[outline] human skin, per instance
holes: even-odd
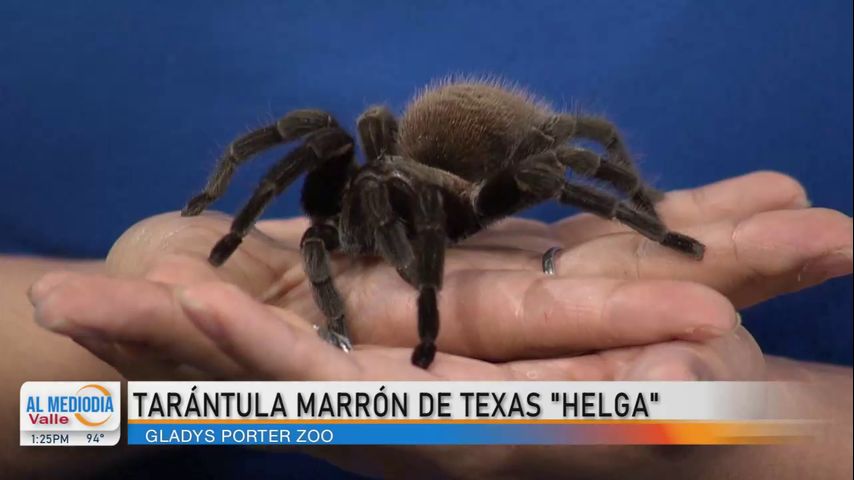
[[[55,260],[27,257],[0,256],[0,346],[0,437],[0,469],[4,478],[44,478],[57,471],[68,471],[69,465],[86,465],[84,469],[76,470],[79,474],[89,475],[124,459],[130,453],[114,449],[66,448],[27,448],[19,446],[19,388],[26,381],[72,380],[91,379],[119,381],[123,377],[113,368],[68,338],[42,329],[32,321],[33,309],[26,297],[27,287],[46,272],[60,268],[65,270],[91,273],[104,271],[103,261],[87,261]]]
[[[605,366],[615,379],[638,362],[614,358],[613,349],[656,344],[669,341],[702,341],[721,337],[734,330],[739,320],[733,308],[743,308],[783,293],[805,288],[850,271],[851,219],[835,211],[807,207],[806,195],[801,186],[786,176],[762,171],[697,189],[671,193],[657,208],[672,229],[700,238],[707,246],[706,258],[699,263],[654,243],[616,223],[583,214],[552,225],[517,219],[497,225],[448,251],[440,307],[442,321],[436,365],[416,375],[443,373],[448,362],[476,360],[486,369],[523,370],[529,379],[554,369],[555,358],[571,356],[573,378],[601,377]],[[210,248],[228,229],[229,218],[216,214],[187,218],[171,213],[149,218],[132,227],[115,243],[107,259],[107,275],[83,275],[58,272],[41,279],[31,290],[38,321],[48,329],[73,337],[134,378],[169,377],[206,378],[206,372],[234,377],[243,373],[190,322],[180,301],[192,287],[218,282],[232,285],[253,297],[262,297],[273,288],[277,293],[265,303],[290,326],[304,332],[323,321],[302,270],[298,244],[306,225],[305,219],[271,221],[258,226],[223,267],[213,268],[206,260]],[[373,259],[353,260],[337,256],[333,276],[347,303],[347,321],[357,351],[346,357],[357,360],[379,354],[404,355],[416,342],[414,290],[383,262]],[[541,252],[556,244],[567,249],[558,260],[558,274],[552,278],[542,274]],[[186,371],[184,362],[170,362],[171,351],[194,354],[204,371]],[[321,344],[320,352],[336,355],[342,353]],[[594,366],[592,374],[577,364],[583,360]],[[122,345],[122,335],[132,340],[134,345]]]
[[[17,445],[18,416],[17,389],[26,380],[75,380],[91,378],[117,380],[122,379],[114,369],[68,338],[39,328],[32,320],[33,310],[24,293],[32,282],[50,270],[103,272],[103,262],[78,262],[20,257],[0,257],[0,315],[5,325],[0,331],[3,383],[0,398],[0,424],[4,433],[0,437],[0,467],[11,478],[44,478],[62,470],[67,478],[86,476],[109,469],[132,457],[158,453],[154,448],[68,449],[23,448]],[[615,458],[612,447],[573,447],[575,464],[564,469],[594,478],[659,477],[665,473],[675,477],[693,475],[697,478],[764,477],[755,474],[759,471],[772,478],[851,478],[851,369],[766,357],[768,378],[808,381],[823,388],[804,398],[802,408],[823,417],[837,420],[823,443],[788,446],[727,448],[723,459],[715,447],[711,455],[703,450],[620,448],[622,464],[606,460]],[[426,476],[436,474],[472,476],[492,470],[502,470],[505,476],[551,476],[542,466],[559,466],[566,456],[564,447],[519,448],[509,457],[495,456],[495,450],[488,447],[471,448],[468,455],[449,457],[447,447],[425,447],[417,451],[389,452],[389,448],[361,447],[318,450],[308,452],[331,460],[348,469],[376,475],[405,476],[421,471]],[[526,462],[509,466],[507,460],[524,457]],[[453,458],[454,462],[440,463],[434,459]]]
[[[566,472],[582,478],[640,478],[659,479],[668,474],[677,478],[756,478],[760,479],[851,478],[852,369],[754,355],[751,336],[741,327],[731,334],[701,342],[665,342],[643,347],[629,347],[597,353],[600,360],[618,353],[628,363],[633,365],[627,374],[608,370],[607,361],[591,367],[586,356],[552,359],[548,369],[534,367],[522,369],[525,374],[534,371],[545,380],[574,379],[573,370],[586,370],[593,380],[788,380],[783,397],[795,410],[820,421],[808,442],[774,446],[703,447],[484,446],[480,447],[318,447],[302,449],[307,453],[325,458],[349,470],[385,478],[551,478]],[[373,363],[368,355],[356,360],[336,351],[324,352],[323,343],[312,333],[290,328],[280,317],[231,285],[211,283],[191,287],[181,294],[188,298],[183,307],[193,323],[253,378],[276,380],[376,380],[380,379],[511,380],[525,379],[516,368],[507,373],[482,367],[479,363],[456,360],[429,376],[405,363],[407,357],[388,350]],[[192,352],[182,357],[192,363]]]
[[[554,226],[522,221],[508,222],[450,252],[442,303],[443,327],[439,342],[441,353],[428,373],[410,366],[406,359],[415,340],[413,296],[391,269],[374,261],[336,262],[339,283],[346,296],[357,351],[348,356],[320,342],[307,325],[318,320],[295,250],[304,221],[269,222],[259,227],[270,236],[254,233],[222,270],[212,270],[205,261],[207,250],[227,226],[227,220],[215,215],[190,220],[170,215],[150,219],[134,227],[119,240],[108,258],[108,275],[53,274],[34,285],[31,293],[41,325],[74,338],[133,378],[283,378],[283,371],[265,372],[245,365],[202,330],[192,309],[211,297],[248,301],[279,320],[275,323],[307,345],[287,375],[305,378],[341,378],[361,374],[371,378],[417,378],[426,374],[453,378],[540,378],[544,379],[669,378],[756,378],[762,375],[763,361],[748,334],[737,326],[730,301],[741,307],[850,272],[850,218],[827,210],[807,209],[803,189],[780,174],[760,173],[696,190],[671,194],[660,209],[671,226],[698,237],[710,246],[708,258],[700,265],[643,240],[615,224],[586,216],[574,217]],[[543,250],[558,243],[569,249],[560,259],[558,278],[543,278],[538,261]],[[276,283],[283,293],[265,308],[244,294],[258,296]],[[484,302],[463,304],[458,300],[475,298],[484,290],[501,293]],[[675,298],[685,299],[685,304],[662,301]]]

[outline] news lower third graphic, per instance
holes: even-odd
[[[128,445],[255,445],[314,444],[337,445],[481,445],[560,444],[564,445],[619,444],[771,444],[792,442],[808,438],[820,420],[804,418],[796,403],[798,385],[778,382],[196,382],[129,382],[127,394],[128,422]]]
[[[20,446],[112,446],[117,444],[121,437],[121,397],[120,382],[25,382],[20,389]]]
[[[127,382],[127,445],[325,445],[642,445],[776,444],[807,440],[823,422],[798,408],[798,398],[810,387],[805,384],[774,382],[531,382]],[[25,382],[20,389],[20,444],[28,446],[116,446],[121,439],[122,398],[119,382]]]

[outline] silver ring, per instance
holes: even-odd
[[[547,275],[553,276],[556,275],[556,259],[557,255],[563,251],[563,249],[559,247],[552,247],[543,254],[542,261],[542,266],[543,272]]]

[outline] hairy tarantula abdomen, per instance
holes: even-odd
[[[704,255],[703,243],[668,229],[653,207],[660,194],[646,185],[635,168],[629,152],[613,124],[602,117],[555,112],[548,105],[521,90],[494,80],[443,81],[425,90],[410,103],[399,122],[385,106],[371,107],[358,118],[357,129],[365,162],[356,162],[353,138],[331,115],[319,109],[294,110],[272,125],[265,126],[234,140],[221,158],[203,191],[191,198],[181,213],[195,216],[223,194],[236,168],[255,154],[289,141],[302,143],[282,157],[265,175],[245,205],[235,216],[229,232],[213,246],[208,260],[218,267],[234,253],[268,205],[301,175],[306,175],[300,203],[312,222],[299,243],[305,272],[319,310],[327,321],[318,331],[325,340],[345,350],[350,350],[344,299],[334,284],[329,253],[382,256],[418,293],[416,302],[418,343],[413,350],[412,363],[427,369],[436,355],[440,321],[438,296],[442,286],[445,248],[501,219],[547,200],[577,207],[606,219],[619,221],[651,240],[699,261]],[[576,181],[586,177],[611,186],[618,194]],[[577,140],[589,140],[601,147],[601,154],[573,143]]]
[[[514,149],[532,129],[546,124],[553,115],[549,106],[520,89],[494,81],[469,80],[457,83],[445,81],[426,89],[409,104],[401,117],[398,138],[400,152],[403,156],[434,167],[454,173],[468,181],[477,181],[507,162]]]

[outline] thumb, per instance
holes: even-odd
[[[141,277],[168,284],[179,285],[206,280],[212,281],[221,280],[237,285],[254,295],[259,295],[293,266],[300,265],[298,249],[289,242],[283,242],[254,229],[246,237],[240,247],[221,267],[215,268],[207,260],[211,249],[230,228],[230,217],[216,213],[208,213],[194,217],[182,217],[176,212],[169,212],[142,220],[123,233],[110,250],[106,262],[108,271],[111,275]]]
[[[713,381],[736,380],[759,380],[764,378],[765,367],[764,356],[753,338],[745,328],[739,327],[731,334],[702,342],[676,341],[662,343],[645,347],[643,351],[616,379],[624,381]]]

